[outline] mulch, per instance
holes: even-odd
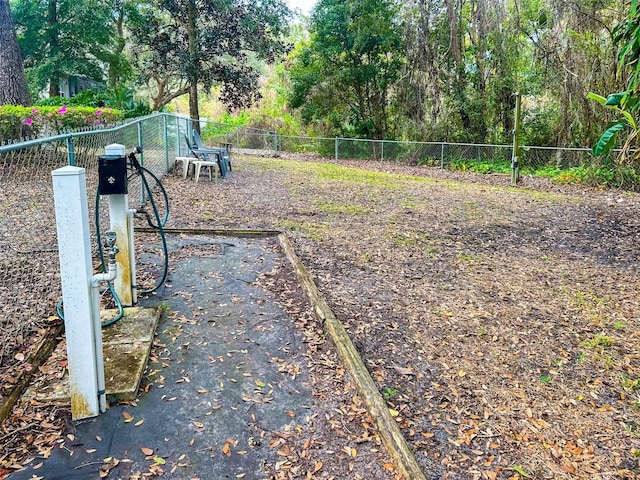
[[[597,191],[574,186],[558,186],[545,179],[524,178],[519,188],[511,188],[505,175],[477,175],[373,161],[339,162],[236,156],[232,175],[219,182],[189,182],[172,175],[165,181],[172,203],[170,227],[284,229],[333,311],[344,324],[429,479],[632,479],[640,474],[640,335],[637,327],[639,278],[637,265],[640,197],[621,191]],[[378,454],[375,436],[332,346],[324,340],[322,326],[306,312],[302,323],[312,334],[309,368],[317,383],[313,390],[319,404],[326,402],[326,420],[313,436],[299,437],[305,447],[320,446],[309,461],[298,457],[301,467],[294,476],[290,471],[270,472],[276,478],[330,478],[358,478],[348,470],[358,465],[357,475],[366,478],[394,478],[383,451]],[[292,287],[271,280],[263,283],[286,302]],[[357,439],[369,446],[367,462],[348,461],[362,455]],[[30,452],[15,439],[14,463]],[[323,447],[340,437],[348,439],[335,450]],[[58,427],[65,423],[56,415],[46,421]],[[306,310],[297,304],[291,314]],[[344,399],[337,393],[350,392]]]

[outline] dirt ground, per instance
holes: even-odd
[[[171,202],[170,227],[283,229],[291,236],[299,255],[338,318],[343,322],[394,414],[428,479],[640,479],[640,354],[638,253],[640,196],[619,191],[599,191],[557,186],[546,180],[525,178],[519,188],[510,188],[508,176],[458,173],[379,162],[317,162],[286,159],[235,156],[232,175],[217,183],[187,181],[176,175],[165,179]],[[327,348],[325,361],[312,356],[320,383],[314,394],[327,400],[327,429],[314,437],[329,444],[341,435],[363,438],[372,434],[356,396],[348,396],[350,404],[335,404],[335,392],[350,385],[330,347],[322,347],[322,329],[303,317],[314,351]],[[297,458],[304,465],[331,465],[331,455],[318,448],[312,462]],[[378,474],[392,479],[394,471],[385,472],[384,454],[371,457]],[[285,290],[266,279],[265,286],[294,297],[290,280]],[[350,478],[348,462],[334,471],[335,478]],[[308,478],[325,478],[329,467]],[[298,478],[291,470],[273,474]],[[329,413],[343,408],[337,419]]]

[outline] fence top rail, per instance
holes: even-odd
[[[403,140],[373,140],[367,139],[349,138],[335,137],[336,140],[341,141],[367,142],[382,143],[412,144],[425,145],[446,145],[476,147],[489,147],[508,148],[512,148],[512,145],[487,144],[471,143],[436,142],[417,141]]]
[[[176,115],[166,113],[156,112],[146,116],[135,118],[113,127],[105,128],[99,128],[83,131],[72,132],[45,137],[2,145],[0,145],[0,154],[22,149],[38,146],[43,144],[68,141],[70,139],[101,134],[112,133],[120,131],[133,125],[139,124],[147,120],[160,116],[174,116]],[[176,116],[179,119],[184,117]]]

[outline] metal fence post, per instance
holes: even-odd
[[[335,138],[335,163],[338,163],[338,157],[339,159],[338,150],[338,145],[339,141],[337,135]]]
[[[440,164],[440,168],[443,169],[444,169],[444,143],[442,143],[441,146],[441,151]]]
[[[73,136],[69,136],[67,139],[67,149],[68,165],[71,166],[76,166],[75,154]]]
[[[381,143],[381,161],[384,161],[384,140],[382,140]]]
[[[165,162],[165,173],[169,171],[169,142],[168,125],[167,118],[165,114],[163,114],[163,118],[164,140]]]
[[[177,157],[182,156],[181,152],[180,131],[180,121],[179,117],[175,116],[176,130],[176,155]]]
[[[138,144],[142,152],[139,155],[139,159],[140,165],[144,166],[144,156],[143,135],[143,131],[142,124],[140,121],[137,125],[138,133]],[[141,205],[144,205],[146,200],[145,189],[141,186],[140,190],[141,200]]]
[[[77,166],[76,165],[76,152],[74,148],[73,142],[73,138],[70,134],[67,138],[67,164],[73,167]]]
[[[519,140],[520,120],[521,106],[521,99],[520,92],[515,92],[515,114],[513,134],[513,147],[511,169],[511,184],[515,186],[518,183],[520,174],[519,157],[520,153]]]

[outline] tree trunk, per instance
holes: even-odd
[[[123,54],[126,44],[124,28],[124,9],[121,5],[118,10],[114,12],[115,17],[115,30],[116,38],[114,44],[114,48],[108,66],[108,86],[113,89],[122,81],[122,71],[121,67]]]
[[[198,101],[198,75],[197,54],[196,31],[196,9],[195,0],[189,0],[188,5],[188,28],[187,26],[189,46],[190,62],[188,74],[189,80],[189,105],[190,117],[192,121],[193,127],[200,134],[200,127]]]
[[[27,106],[31,104],[31,101],[25,76],[21,54],[18,46],[14,24],[11,15],[9,7],[9,0],[0,0],[0,105],[10,104]]]
[[[49,0],[48,5],[47,25],[48,27],[49,53],[49,58],[55,58],[59,52],[60,48],[59,44],[58,31],[57,0]],[[60,96],[60,77],[59,72],[53,72],[49,79],[49,97],[53,97]]]

